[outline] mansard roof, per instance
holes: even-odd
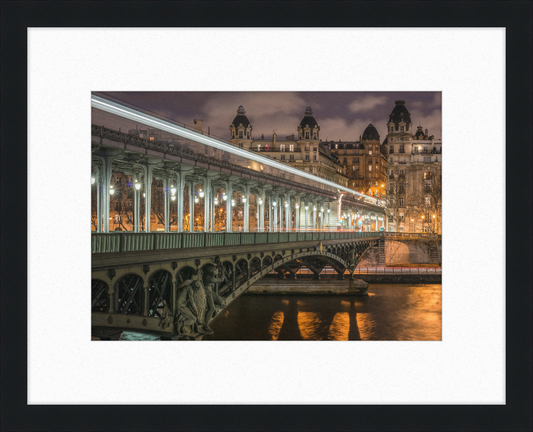
[[[237,114],[232,123],[235,127],[238,127],[241,123],[245,128],[250,125],[250,123],[248,119],[245,114],[246,112],[243,107],[242,105],[238,107]]]
[[[403,121],[407,124],[411,123],[410,114],[405,106],[405,101],[401,100],[397,100],[399,101],[395,101],[396,106],[391,113],[389,118],[389,122],[399,123]]]

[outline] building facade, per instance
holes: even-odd
[[[402,232],[431,232],[441,234],[442,228],[442,140],[431,135],[419,125],[414,132],[410,114],[405,105],[405,101],[398,100],[390,115],[387,126],[388,132],[384,145],[388,150],[386,203],[389,214],[389,225],[395,230]]]
[[[297,127],[297,138],[294,134],[281,139],[274,132],[271,138],[265,138],[263,134],[259,140],[252,136],[253,128],[242,105],[237,109],[237,115],[229,127],[231,136],[230,141],[235,146],[254,152],[260,152],[262,156],[265,156],[343,186],[349,187],[349,183],[345,168],[327,144],[320,141],[320,128],[312,112],[311,108],[307,107],[303,119]]]
[[[366,195],[382,198],[386,195],[386,182],[387,154],[386,147],[380,143],[380,137],[375,127],[370,123],[360,137],[359,141],[345,142],[340,141],[338,142],[330,141],[327,144],[331,151],[339,160],[345,169],[348,179],[348,187]]]

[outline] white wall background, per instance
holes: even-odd
[[[29,329],[28,404],[285,404],[501,404],[505,402],[505,212],[505,29],[53,29],[29,29],[29,269]],[[162,343],[134,342],[110,343],[90,341],[90,247],[89,224],[90,202],[90,91],[110,91],[251,90],[302,91],[443,91],[443,156],[444,160],[443,342],[255,342]],[[287,68],[269,59],[297,59],[301,46],[312,47],[319,61]],[[479,237],[478,229],[490,229],[491,237]],[[396,40],[401,38],[403,50],[394,50]],[[414,61],[423,57],[424,68]],[[239,54],[233,50],[238,40]]]

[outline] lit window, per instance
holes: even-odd
[[[285,149],[285,145],[283,144],[281,145],[280,146],[280,151],[283,151],[284,153]]]
[[[294,152],[294,145],[292,144],[289,145],[289,150],[290,152]]]
[[[261,151],[261,146],[259,143],[257,146],[257,151]]]
[[[370,173],[372,170],[372,165],[368,165],[370,166],[368,168]]]

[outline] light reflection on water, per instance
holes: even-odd
[[[224,316],[216,320],[211,326],[215,332],[212,336],[205,336],[203,340],[442,340],[442,321],[441,284],[425,285],[403,284],[380,285],[369,285],[369,297],[339,296],[289,296],[255,295],[242,296],[230,305]]]

